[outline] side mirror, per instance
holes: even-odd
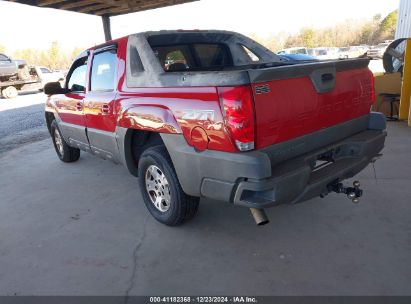
[[[60,82],[49,82],[51,83],[47,83],[44,87],[44,93],[47,95],[63,94],[66,93],[66,90],[62,88]]]
[[[75,92],[85,92],[85,87],[81,85],[77,84],[73,84],[71,88],[70,87],[70,91]]]

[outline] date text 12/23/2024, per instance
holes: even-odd
[[[191,297],[150,297],[150,303],[256,303],[260,302],[254,297],[240,296],[224,297],[226,296],[201,296]]]

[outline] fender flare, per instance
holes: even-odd
[[[169,109],[158,106],[146,105],[138,105],[129,108],[120,113],[118,120],[116,131],[118,146],[122,162],[133,176],[138,176],[137,165],[134,159],[131,147],[132,144],[131,139],[131,132],[134,130],[147,132],[173,134],[181,134],[182,132],[173,114]]]
[[[178,134],[182,133],[181,129],[176,120],[173,114],[169,109],[158,106],[147,105],[138,105],[127,109],[120,114],[118,121],[118,126],[124,128],[141,130],[155,132],[159,133]]]

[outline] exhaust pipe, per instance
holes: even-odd
[[[265,209],[262,209],[250,208],[251,213],[257,225],[260,226],[265,225],[269,223],[269,220],[264,210]]]

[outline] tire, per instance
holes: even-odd
[[[14,98],[18,96],[18,90],[13,86],[9,86],[2,90],[2,95],[5,99],[9,99]]]
[[[19,80],[27,80],[31,78],[30,71],[27,65],[23,66],[23,67],[18,69],[18,76]]]
[[[142,154],[139,160],[138,168],[139,180],[139,184],[145,205],[153,217],[159,222],[169,226],[177,226],[194,217],[198,210],[199,204],[199,198],[190,196],[184,193],[178,179],[171,160],[164,146],[157,146],[146,149]]]
[[[67,144],[62,136],[57,123],[55,120],[53,120],[50,127],[50,131],[54,147],[58,157],[62,161],[67,163],[74,162],[78,160],[80,156],[80,149],[71,147]]]

